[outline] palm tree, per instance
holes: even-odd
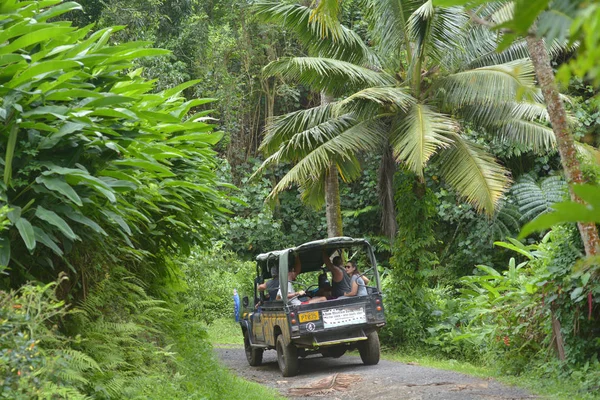
[[[331,163],[335,163],[343,180],[350,180],[357,176],[360,169],[356,156],[361,152],[382,152],[379,185],[383,232],[392,240],[396,232],[393,177],[398,163],[402,163],[423,181],[425,166],[434,162],[446,182],[479,210],[492,214],[510,182],[509,174],[490,154],[464,134],[467,128],[498,133],[503,139],[525,143],[538,150],[550,148],[554,144],[552,131],[540,121],[548,119],[547,111],[538,101],[541,97],[534,85],[533,67],[520,49],[513,47],[500,54],[495,53],[497,35],[484,28],[471,25],[468,16],[459,9],[438,9],[428,0],[367,0],[371,38],[377,45],[350,61],[322,51],[312,57],[295,57],[277,60],[264,67],[265,73],[296,80],[313,88],[333,95],[338,101],[278,117],[269,126],[261,147],[269,156],[258,171],[284,160],[296,163],[273,189],[272,197],[293,184],[303,186],[305,198],[318,198],[322,193],[320,179]],[[292,12],[277,3],[262,3],[259,12],[284,20],[286,24],[297,24]],[[332,36],[314,43],[317,48],[325,42],[336,43],[339,54],[345,52],[345,40]],[[293,6],[295,10],[310,10],[300,6]]]

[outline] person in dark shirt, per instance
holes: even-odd
[[[334,257],[332,261],[328,255],[323,250],[323,260],[325,264],[328,269],[332,274],[332,299],[334,299],[344,295],[345,293],[350,292],[352,288],[351,283],[351,278],[345,271],[342,258],[339,256]]]

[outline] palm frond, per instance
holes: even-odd
[[[335,118],[329,118],[320,123],[300,132],[296,132],[286,141],[281,143],[278,149],[270,156],[266,159],[253,175],[254,176],[261,173],[267,167],[271,165],[275,165],[283,161],[295,162],[311,154],[315,149],[320,147],[327,142],[333,139],[357,124],[356,120],[349,113]],[[312,172],[317,174],[317,171]]]
[[[310,54],[331,58],[373,67],[380,68],[380,62],[372,51],[354,31],[340,24],[336,21],[328,21],[318,18],[311,18],[315,10],[298,4],[285,4],[272,2],[259,2],[254,4],[255,15],[265,21],[281,24],[294,32],[297,36],[309,49]]]
[[[383,72],[377,72],[367,68],[343,61],[328,58],[308,57],[297,57],[293,58],[285,58],[271,62],[263,68],[263,73],[267,76],[279,75],[286,79],[295,80],[318,91],[323,91],[334,96],[338,96],[353,89],[375,86],[386,86],[394,83],[393,77]]]
[[[489,216],[493,214],[497,205],[510,183],[509,172],[481,147],[463,138],[459,135],[455,135],[453,145],[443,151],[440,158],[436,162],[440,170],[440,174],[446,181],[453,188],[479,211],[485,211]]]
[[[352,113],[360,118],[361,115],[378,115],[382,109],[392,113],[400,110],[406,112],[416,101],[410,94],[408,90],[400,87],[389,86],[387,87],[375,87],[367,88],[353,94],[338,102],[336,108],[339,113],[344,112],[348,112]]]
[[[423,169],[432,155],[442,148],[448,147],[453,141],[448,136],[453,136],[458,129],[458,125],[454,120],[447,116],[436,112],[432,110],[427,106],[422,104],[416,104],[396,122],[396,127],[391,135],[390,143],[396,160],[404,162],[411,171],[415,172],[418,176],[423,177]]]
[[[561,176],[551,176],[538,181],[532,176],[527,174],[522,176],[518,179],[517,183],[512,186],[511,190],[515,197],[520,211],[522,215],[521,220],[525,221],[529,221],[544,213],[551,211],[552,204],[562,201],[567,194],[567,184]]]
[[[310,17],[310,21],[319,23],[322,28],[321,35],[323,37],[327,37],[331,34],[334,39],[340,36],[340,27],[339,18],[341,11],[341,2],[337,0],[320,0],[315,8],[312,12]]]
[[[325,122],[334,116],[334,110],[338,104],[334,102],[329,104],[321,105],[308,109],[295,111],[284,115],[275,117],[267,124],[265,136],[260,146],[259,150],[263,151],[268,154],[271,154],[279,148],[281,144],[287,141],[294,135],[299,132],[305,131]]]
[[[411,39],[414,43],[415,50],[414,54],[414,58],[421,58],[424,53],[425,42],[428,40],[430,27],[434,14],[434,9],[432,0],[427,0],[411,14],[407,22],[407,26]]]
[[[412,56],[412,49],[410,46],[410,34],[408,28],[408,20],[413,13],[422,5],[422,0],[366,0],[365,5],[366,16],[370,23],[376,45],[380,50],[380,54],[385,54],[392,58],[399,57],[403,51],[407,52],[409,63]]]
[[[519,100],[518,96],[525,96],[531,98],[535,98],[534,83],[534,70],[530,60],[519,60],[514,62],[478,68],[453,74],[439,81],[439,85],[436,89],[445,91],[444,96],[449,106],[458,107],[473,104],[479,104],[488,105],[503,102]]]
[[[336,163],[342,179],[347,180],[353,175],[351,171],[355,170],[353,161],[349,170],[341,169],[347,164],[347,160],[352,160],[356,154],[362,151],[375,151],[385,139],[385,127],[379,120],[368,120],[358,123],[320,146],[304,157],[280,180],[269,195],[269,198],[273,198],[286,189],[295,184],[302,186],[311,181],[318,180],[321,175],[332,162]]]
[[[523,145],[537,153],[540,154],[555,150],[556,146],[556,139],[552,128],[534,121],[530,121],[522,119],[509,119],[511,120],[501,121],[496,124],[502,140],[506,142]]]

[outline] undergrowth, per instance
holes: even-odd
[[[255,399],[278,399],[274,392],[234,376],[218,364],[208,340],[208,334],[201,322],[190,319],[181,303],[157,300],[147,294],[142,283],[129,275],[115,273],[104,281],[80,304],[70,309],[55,296],[58,281],[47,285],[26,284],[17,291],[0,293],[0,398],[15,400],[36,399]]]

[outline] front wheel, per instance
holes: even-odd
[[[380,357],[380,344],[378,334],[376,330],[367,334],[367,340],[363,341],[358,344],[358,349],[362,360],[365,365],[375,365],[379,363]]]
[[[250,366],[260,366],[262,363],[263,353],[263,349],[251,348],[249,337],[249,333],[246,329],[244,332],[244,345],[246,357],[248,362]]]
[[[277,337],[276,347],[278,364],[283,377],[289,377],[297,375],[299,366],[299,362],[298,358],[297,349],[292,343],[286,345],[282,334]]]

